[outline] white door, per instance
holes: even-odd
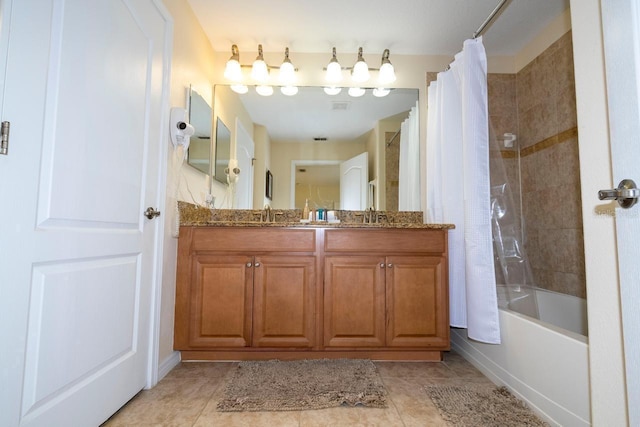
[[[611,146],[613,163],[614,181],[616,185],[623,179],[630,179],[640,186],[640,2],[632,0],[603,0],[601,4],[603,24]],[[626,210],[620,208],[616,209],[616,222],[619,271],[627,389],[627,401],[629,413],[629,426],[640,426],[640,340],[640,264],[638,260],[640,253],[640,203]]]
[[[364,152],[340,164],[340,205],[342,210],[365,210],[367,207],[368,183],[368,153]]]
[[[254,141],[242,125],[240,121],[236,119],[236,154],[238,165],[240,172],[236,186],[236,202],[235,207],[239,209],[253,209],[253,191],[254,173],[253,162],[255,146]],[[258,210],[263,206],[257,206]]]
[[[0,426],[97,426],[146,385],[149,370],[152,296],[161,271],[156,261],[161,259],[162,217],[150,220],[143,215],[145,208],[163,206],[162,186],[166,159],[166,82],[168,77],[171,29],[169,18],[159,0],[13,0],[11,14],[5,14],[10,2],[3,0],[2,32],[11,21],[1,119],[12,122],[8,155],[0,155],[0,343]]]

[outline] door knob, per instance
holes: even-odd
[[[640,191],[633,180],[629,179],[625,179],[621,181],[616,189],[601,190],[597,193],[600,200],[616,200],[621,207],[627,209],[635,205],[640,197]]]
[[[144,213],[144,214],[148,219],[152,219],[158,216],[160,216],[161,212],[156,210],[152,207],[148,207]]]

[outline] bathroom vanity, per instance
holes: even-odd
[[[442,351],[449,349],[447,232],[451,226],[438,224],[303,224],[290,221],[274,223],[224,221],[183,222],[179,239],[174,348],[182,351],[182,360],[216,360],[357,357],[392,360],[440,360]]]

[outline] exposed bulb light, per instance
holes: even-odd
[[[239,62],[239,51],[237,45],[233,44],[232,47],[232,55],[228,61],[227,61],[224,73],[224,77],[235,82],[239,82],[242,78],[241,66]]]
[[[264,96],[271,96],[273,93],[273,88],[272,86],[264,85],[260,85],[256,86],[256,91],[259,95]]]
[[[269,76],[269,72],[268,67],[263,57],[263,51],[261,43],[258,46],[258,55],[252,66],[252,70],[251,75],[253,79],[257,81],[262,83],[267,81]]]
[[[374,88],[372,92],[374,96],[378,97],[382,97],[386,96],[390,93],[390,89],[386,88]]]
[[[337,59],[336,53],[336,49],[337,48],[333,47],[332,52],[332,58],[326,68],[325,78],[328,82],[332,83],[336,83],[342,81],[342,69]]]
[[[379,72],[378,81],[382,85],[386,85],[395,82],[396,78],[395,72],[394,68],[389,59],[389,49],[385,49],[382,56],[381,65]]]
[[[348,89],[348,94],[353,97],[359,97],[364,95],[365,93],[365,89],[358,87],[352,87]]]
[[[370,75],[368,66],[364,60],[363,55],[363,51],[362,47],[359,47],[357,61],[353,68],[352,73],[352,80],[359,83],[367,81],[369,79]]]
[[[230,86],[230,88],[235,92],[239,94],[244,94],[248,92],[248,88],[246,85],[240,84],[235,84]]]
[[[324,87],[324,91],[327,95],[334,96],[340,93],[342,89],[341,87],[337,87],[333,86],[331,87]]]
[[[297,94],[299,89],[298,88],[297,86],[284,86],[280,88],[282,94],[283,94],[287,96],[292,96]]]
[[[285,57],[283,62],[279,70],[279,81],[286,85],[292,85],[295,81],[295,69],[292,63],[289,58],[289,49],[288,46],[285,50]]]

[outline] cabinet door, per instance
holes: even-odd
[[[324,332],[324,347],[384,347],[385,333],[385,258],[378,256],[326,256],[325,261]]]
[[[192,289],[190,309],[190,335],[189,344],[193,347],[244,347],[250,345],[251,329],[251,317],[253,294],[253,258],[248,256],[196,256],[192,257]]]
[[[303,348],[312,347],[315,343],[314,335],[315,321],[315,294],[316,258],[312,256],[255,256],[254,277],[253,347],[282,347]]]
[[[387,347],[433,347],[448,348],[449,338],[449,330],[447,310],[448,300],[444,269],[446,265],[444,258],[423,256],[389,256],[387,260],[386,276],[387,286],[387,313],[388,317],[387,334]]]

